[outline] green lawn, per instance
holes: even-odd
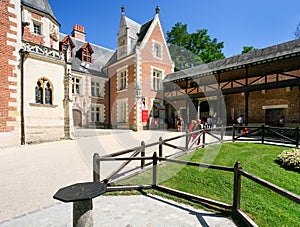
[[[288,148],[284,147],[270,145],[247,143],[223,143],[225,144],[211,146],[197,151],[192,154],[187,154],[179,159],[225,166],[233,167],[236,161],[240,162],[244,170],[252,174],[262,178],[296,194],[300,195],[300,172],[287,171],[274,162],[278,154]],[[165,186],[179,190],[230,204],[232,204],[233,184],[233,173],[222,171],[168,163],[163,165],[158,168],[158,183]],[[241,209],[247,213],[259,226],[300,226],[300,205],[297,204],[243,177],[242,178],[241,201]],[[150,170],[133,178],[125,182],[132,184],[151,184],[152,177]]]

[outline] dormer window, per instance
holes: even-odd
[[[81,59],[83,62],[92,63],[92,56],[93,52],[94,52],[89,43],[86,43],[81,49]]]
[[[125,38],[120,38],[122,39],[119,39],[118,56],[121,57],[127,54],[127,50],[126,47],[127,49]]]
[[[87,50],[82,50],[82,61],[90,63],[92,62],[91,53]]]
[[[70,37],[71,36],[66,36],[60,43],[60,50],[65,53],[67,51],[69,51],[65,54],[67,54],[67,58],[73,57],[73,49],[75,46],[75,45]]]

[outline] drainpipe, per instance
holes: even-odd
[[[29,53],[23,49],[20,50],[21,60],[21,72],[20,87],[21,91],[19,92],[21,93],[20,95],[21,101],[20,106],[21,124],[21,145],[25,145],[26,141],[25,140],[25,128],[24,111],[24,63],[25,59],[28,55]]]

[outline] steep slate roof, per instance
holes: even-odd
[[[298,40],[294,40],[265,48],[256,50],[246,53],[216,61],[194,67],[169,74],[165,77],[164,82],[167,82],[175,80],[182,79],[187,77],[200,76],[205,76],[210,75],[215,72],[220,70],[220,71],[228,69],[233,69],[237,67],[251,64],[255,64],[256,62],[260,62],[265,61],[269,59],[275,59],[282,56],[300,52],[300,39],[296,39]]]
[[[77,57],[77,53],[81,48],[83,46],[88,42],[76,39],[72,37],[70,37],[74,43],[75,45],[73,52],[74,56],[72,60],[72,64],[71,69],[78,72],[85,72],[92,75],[107,78],[107,76],[102,70],[103,67],[115,52],[111,50],[100,46],[99,46],[95,44],[89,43],[94,52],[92,55],[92,63],[90,64],[81,61],[81,59]],[[60,40],[61,41],[66,35],[60,33],[59,41]]]
[[[24,5],[37,10],[44,13],[49,15],[50,16],[56,21],[56,19],[49,3],[48,0],[21,0],[22,5]]]

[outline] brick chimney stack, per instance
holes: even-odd
[[[84,31],[84,26],[77,24],[76,23],[73,27],[72,36],[73,37],[80,40],[85,41],[86,37],[86,33]]]

